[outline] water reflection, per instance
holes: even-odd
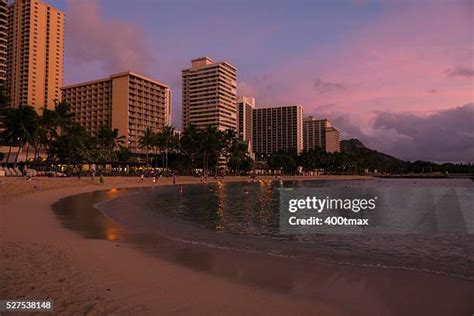
[[[92,192],[85,195],[79,195],[62,199],[53,205],[53,210],[60,219],[65,227],[79,231],[85,238],[114,240],[118,240],[122,238],[124,231],[122,226],[108,219],[94,207],[94,204],[101,202],[105,200],[109,200],[125,194],[129,194],[132,191],[114,189]]]
[[[350,314],[373,314],[375,310],[386,309],[388,314],[406,314],[418,310],[434,315],[446,312],[446,308],[454,306],[458,315],[474,308],[468,297],[474,292],[474,283],[433,275],[401,271],[323,264],[316,261],[299,260],[308,250],[307,244],[281,240],[254,239],[222,233],[217,234],[213,231],[234,231],[241,227],[234,219],[240,218],[247,228],[246,235],[270,235],[278,217],[275,212],[278,191],[266,182],[232,184],[185,186],[182,191],[180,186],[163,188],[128,190],[112,190],[89,193],[63,199],[54,206],[54,210],[64,225],[79,232],[85,237],[127,241],[147,253],[179,264],[194,270],[208,273],[231,280],[307,299],[319,298],[340,306],[351,308]],[[407,239],[383,236],[377,241],[369,237],[321,236],[310,251],[316,259],[335,257],[338,261],[353,260],[355,254],[378,260],[388,255],[379,246],[389,247],[389,262],[397,263],[395,253],[406,246]],[[428,246],[435,250],[450,249],[454,252],[472,253],[471,248],[462,244],[460,239],[437,238],[437,244],[428,243],[425,236],[409,239],[408,254],[413,257],[419,256],[419,250]],[[449,254],[448,259],[462,271],[472,268],[472,261]],[[112,202],[105,203],[104,211],[118,222],[113,222],[92,206],[98,202],[115,198]],[[438,259],[428,256],[426,263],[419,260],[421,269]],[[346,240],[353,240],[363,248],[356,249]],[[436,306],[423,303],[438,297]],[[205,230],[191,223],[200,223],[210,230]],[[185,221],[171,220],[162,213]],[[404,296],[406,292],[418,294],[408,297]],[[256,194],[245,193],[245,190],[259,192]],[[400,262],[409,261],[404,257],[400,257]],[[117,223],[127,223],[126,228]]]

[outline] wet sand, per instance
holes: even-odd
[[[162,244],[161,252],[152,252],[128,242],[124,228],[106,219],[89,205],[105,198],[110,199],[122,193],[116,187],[132,187],[150,185],[151,178],[142,182],[136,178],[106,178],[106,185],[91,184],[89,179],[46,179],[29,181],[17,179],[9,179],[1,185],[0,234],[0,298],[49,298],[55,300],[55,312],[59,314],[101,315],[106,314],[175,314],[238,315],[242,314],[303,315],[394,315],[406,314],[427,315],[470,315],[474,307],[471,299],[474,292],[474,282],[425,273],[323,264],[309,266],[302,264],[289,264],[286,259],[192,246],[177,246],[164,239],[153,241]],[[87,195],[93,199],[79,199],[74,206],[89,214],[68,222],[51,211],[51,205],[62,197],[105,189],[105,191]],[[200,182],[195,178],[178,178],[178,184]],[[159,184],[165,185],[172,184],[172,179],[160,179]],[[33,181],[41,181],[41,186],[33,188]],[[224,181],[248,180],[228,178]]]
[[[151,186],[151,179],[125,178],[105,178],[105,184],[92,183],[87,177],[81,180],[68,178],[63,179],[37,178],[30,181],[16,178],[2,178],[0,185],[0,275],[0,298],[19,298],[54,299],[55,313],[72,315],[137,314],[147,315],[166,314],[231,315],[267,313],[277,315],[291,314],[320,315],[342,315],[344,310],[314,298],[310,300],[292,296],[245,283],[233,282],[221,277],[200,271],[146,254],[125,243],[111,237],[107,240],[85,238],[73,231],[64,228],[51,210],[51,205],[59,199],[74,194],[125,187]],[[178,184],[198,183],[200,179],[189,177],[178,177]],[[158,185],[172,185],[172,179],[158,179]],[[229,177],[221,181],[241,181],[249,178]],[[323,176],[321,179],[335,179]],[[210,178],[209,182],[218,181]]]

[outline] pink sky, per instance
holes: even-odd
[[[173,88],[174,124],[180,127],[181,103],[181,69],[189,67],[191,58],[207,55],[218,60],[226,59],[238,68],[239,92],[256,97],[257,105],[284,104],[303,104],[305,114],[332,119],[345,138],[357,137],[371,147],[411,160],[420,159],[474,161],[474,128],[452,120],[460,116],[452,115],[461,106],[464,118],[474,120],[474,0],[365,1],[339,0],[334,2],[320,1],[297,4],[283,1],[271,6],[263,0],[248,6],[245,2],[211,3],[206,11],[194,0],[183,0],[177,3],[139,0],[133,3],[122,0],[68,0],[66,8],[66,83],[89,80],[115,72],[131,69],[167,83]],[[439,155],[437,146],[419,153],[409,142],[429,140],[433,129],[415,131],[426,136],[422,140],[401,127],[399,118],[407,115],[417,123],[446,115],[452,121],[445,122],[460,141],[457,147],[448,149],[460,154]],[[248,8],[246,15],[236,17],[234,12]]]

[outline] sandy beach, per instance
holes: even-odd
[[[3,178],[0,187],[0,285],[0,298],[30,298],[54,300],[54,314],[81,315],[132,314],[149,315],[165,314],[222,315],[260,314],[283,315],[356,315],[351,306],[343,306],[327,299],[344,293],[336,286],[322,286],[328,292],[319,296],[317,292],[309,297],[289,295],[244,283],[236,282],[207,273],[195,270],[143,253],[125,242],[118,240],[86,239],[75,232],[64,228],[51,210],[51,204],[64,197],[81,193],[118,188],[128,188],[153,185],[150,179],[110,177],[102,185],[87,178],[36,178],[30,181],[17,178]],[[406,298],[416,311],[417,306],[444,299],[442,292],[417,293],[417,289],[441,287],[446,289],[455,288],[463,295],[452,300],[468,301],[474,287],[472,282],[455,280],[424,274],[417,280],[412,279],[404,272],[387,273],[380,270],[375,272],[375,284],[393,283],[393,291],[399,291],[407,284],[415,283],[407,289],[412,291],[391,299],[390,304],[403,304]],[[379,311],[378,315],[392,315],[386,308],[384,299],[394,293],[377,293],[377,289],[366,283],[365,277],[373,274],[372,269],[361,269],[355,268],[349,281],[345,280],[344,286],[352,282],[353,289],[359,291],[373,291],[374,297],[381,296],[373,304],[374,311]],[[342,278],[344,272],[329,266],[330,272],[320,270],[320,275],[331,273],[333,279]],[[199,183],[199,178],[187,177],[178,177],[177,184]],[[448,304],[433,307],[433,311],[450,312]],[[158,179],[157,185],[170,185],[174,181],[170,178]],[[241,181],[249,178],[229,177],[220,181]],[[365,177],[316,177],[320,179],[344,179]],[[307,177],[291,177],[291,179],[310,179]],[[327,279],[317,279],[313,281],[327,282]],[[235,260],[247,261],[236,256]],[[210,178],[208,182],[219,181]],[[278,262],[274,266],[278,271]]]
[[[259,314],[264,306],[267,313],[284,315],[289,313],[331,315],[339,314],[336,309],[320,302],[293,298],[289,299],[283,295],[239,284],[233,284],[225,280],[191,270],[148,256],[122,243],[82,238],[75,233],[63,228],[50,209],[52,203],[65,196],[91,191],[152,185],[151,179],[110,177],[105,179],[105,184],[92,183],[90,178],[35,178],[29,181],[21,178],[2,178],[0,193],[1,208],[0,215],[0,284],[0,298],[46,298],[54,300],[55,313],[72,315],[135,314]],[[179,184],[200,182],[198,178],[187,177],[178,177]],[[172,185],[172,178],[158,179],[157,185]],[[219,181],[241,181],[249,178],[230,177]],[[209,182],[218,181],[210,178]]]

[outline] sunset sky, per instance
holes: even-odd
[[[306,115],[331,119],[341,131],[344,139],[357,137],[370,147],[408,160],[461,161],[474,161],[474,1],[427,0],[371,1],[358,0],[292,1],[266,0],[257,1],[201,0],[45,0],[66,12],[65,84],[95,79],[120,71],[133,70],[169,84],[173,90],[173,121],[176,126],[181,126],[181,70],[190,66],[190,59],[206,55],[218,61],[225,60],[238,67],[238,93],[257,97],[257,105],[284,104],[302,104]]]

